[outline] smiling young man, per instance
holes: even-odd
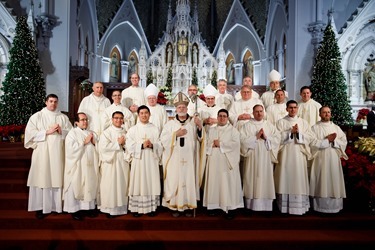
[[[137,112],[138,107],[141,105],[145,105],[146,101],[144,95],[144,88],[140,87],[139,84],[140,77],[137,73],[133,73],[130,77],[131,84],[132,85],[122,91],[122,94],[121,103],[128,108],[133,114]]]
[[[129,130],[126,136],[126,146],[128,153],[132,159],[131,164],[129,187],[129,209],[133,214],[134,217],[138,217],[143,214],[149,214],[149,216],[154,216],[157,208],[160,204],[160,195],[161,191],[160,178],[159,164],[162,154],[162,147],[159,141],[159,129],[153,124],[149,122],[150,116],[150,111],[148,107],[142,104],[138,109],[138,123]]]
[[[63,209],[64,211],[72,214],[72,218],[76,220],[82,220],[86,214],[90,217],[95,216],[95,211],[99,186],[99,158],[96,146],[97,138],[96,134],[93,131],[87,130],[89,122],[85,113],[78,113],[75,117],[75,123],[76,127],[70,130],[65,140],[65,160],[64,183],[64,191],[63,195],[64,205]]]
[[[243,174],[242,178],[245,201],[246,208],[256,211],[272,211],[272,204],[275,197],[275,191],[273,171],[275,162],[277,162],[277,154],[279,149],[280,139],[280,133],[273,124],[268,121],[264,120],[264,107],[258,104],[253,107],[253,118],[247,123],[243,125],[240,131],[241,137],[241,154],[244,158]]]
[[[200,176],[205,176],[204,187],[203,206],[207,208],[209,215],[214,216],[219,209],[225,212],[225,217],[231,220],[234,216],[234,210],[244,206],[240,172],[239,168],[240,156],[240,134],[229,122],[228,115],[228,111],[224,109],[220,109],[217,114],[217,126],[212,126],[208,128],[207,148],[206,152],[207,158],[205,169],[205,174],[201,173]]]
[[[36,211],[36,218],[42,219],[52,212],[62,213],[62,199],[63,179],[65,156],[64,148],[65,138],[72,126],[67,116],[61,113],[58,109],[58,97],[54,94],[49,94],[45,100],[46,107],[31,116],[27,124],[25,131],[25,137],[24,144],[25,148],[32,148],[33,152],[31,161],[31,165],[27,182],[27,186],[29,186],[29,196],[28,211]]]
[[[280,89],[275,91],[275,97],[276,103],[275,103],[271,105],[266,109],[267,113],[267,120],[271,122],[274,125],[276,125],[276,122],[280,119],[284,118],[288,113],[286,109],[286,98],[284,90]]]
[[[345,185],[343,171],[341,163],[341,158],[346,159],[348,158],[345,152],[347,141],[345,133],[341,129],[340,127],[331,122],[331,111],[329,107],[325,106],[320,108],[320,114],[321,120],[312,127],[312,130],[316,137],[316,140],[311,145],[312,154],[315,155],[312,165],[310,179],[310,194],[313,198],[313,210],[324,213],[337,213],[343,209],[343,198],[346,198]]]
[[[234,97],[231,94],[227,93],[227,81],[224,79],[219,79],[217,83],[217,86],[218,92],[215,97],[215,103],[221,108],[225,108],[223,109],[229,110],[231,106],[234,101]]]
[[[299,104],[298,116],[304,119],[312,126],[317,122],[318,122],[320,118],[319,115],[319,109],[321,108],[321,104],[317,102],[311,98],[312,94],[311,89],[309,86],[305,86],[300,89],[301,102]]]
[[[102,134],[99,141],[99,150],[101,162],[100,198],[100,205],[99,207],[101,212],[106,213],[108,218],[112,218],[120,215],[127,214],[128,210],[128,191],[130,167],[126,157],[125,141],[126,129],[122,126],[124,122],[124,117],[123,113],[119,111],[115,111],[112,115],[112,126],[108,127]]]
[[[124,126],[127,130],[131,127],[135,125],[135,119],[133,115],[128,108],[127,108],[121,104],[121,92],[118,90],[116,90],[112,92],[112,98],[113,102],[110,106],[105,109],[101,118],[102,125],[103,131],[112,125],[112,115],[115,111],[119,111],[123,113],[124,115]]]
[[[276,165],[274,174],[277,205],[282,213],[301,215],[307,212],[310,206],[309,199],[309,186],[307,161],[312,158],[309,145],[314,140],[314,136],[307,121],[297,116],[298,112],[298,102],[291,100],[286,103],[288,115],[276,122],[276,127],[281,133],[281,139],[280,150],[278,154],[278,162]]]

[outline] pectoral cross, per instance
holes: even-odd
[[[250,107],[246,106],[248,107],[244,108],[244,111],[247,113],[249,113]]]
[[[149,140],[149,139],[145,133],[144,137],[143,139],[142,137],[143,141]]]
[[[183,164],[181,165],[185,165],[186,162],[187,164],[187,161],[183,158],[180,162]]]
[[[304,117],[307,112],[308,114],[308,112],[307,108],[304,107],[302,111],[302,116]]]

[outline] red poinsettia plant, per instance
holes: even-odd
[[[157,101],[158,104],[162,105],[166,105],[168,101],[165,96],[163,92],[160,91],[158,94]]]
[[[0,126],[0,136],[6,137],[11,136],[18,136],[24,133],[26,125],[20,125],[12,124],[10,125]]]
[[[370,110],[366,108],[363,108],[359,110],[356,120],[356,122],[360,122],[362,120],[366,119],[367,116],[370,111]]]
[[[205,102],[205,98],[204,94],[200,94],[199,97],[201,100]]]
[[[349,159],[347,160],[342,160],[342,164],[348,183],[354,188],[362,188],[368,191],[370,197],[375,197],[375,138],[369,137],[367,138],[361,138],[352,145],[348,145],[346,149],[346,153]]]

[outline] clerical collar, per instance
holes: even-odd
[[[184,123],[189,119],[189,114],[186,115],[186,119],[182,121],[182,119],[181,121],[176,113],[176,118],[179,122],[183,124]]]

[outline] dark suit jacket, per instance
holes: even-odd
[[[367,130],[368,128],[368,132],[370,136],[374,134],[372,133],[375,133],[375,115],[374,111],[370,111],[367,116],[367,121],[368,125]]]

